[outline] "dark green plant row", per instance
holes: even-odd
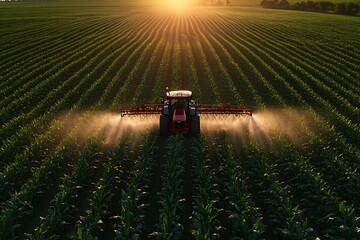
[[[193,168],[195,179],[193,199],[192,205],[194,210],[191,217],[192,227],[191,233],[195,240],[214,239],[218,239],[220,236],[219,232],[221,228],[218,215],[219,211],[216,206],[219,198],[217,192],[219,191],[214,179],[214,170],[211,169],[209,156],[207,154],[208,150],[204,139],[200,137],[194,141],[192,158],[194,162]]]
[[[324,181],[329,177],[324,177],[322,173],[319,173],[315,167],[311,163],[310,159],[299,154],[293,145],[285,138],[282,137],[275,140],[276,144],[282,144],[282,148],[273,149],[277,156],[275,161],[276,167],[282,174],[282,178],[290,187],[290,189],[299,203],[299,209],[303,211],[304,216],[308,219],[309,225],[315,229],[317,235],[321,238],[325,236],[331,236],[330,240],[339,238],[348,239],[356,239],[360,237],[358,231],[360,224],[357,213],[352,205],[338,197],[336,193],[336,187],[332,188],[335,184]],[[333,174],[329,172],[325,174]]]
[[[127,154],[128,149],[125,143],[122,143],[115,147],[110,157],[109,161],[103,163],[104,167],[104,175],[96,184],[95,189],[89,201],[90,206],[85,215],[80,217],[74,231],[70,237],[85,240],[94,239],[100,235],[103,230],[104,220],[111,217],[111,210],[110,205],[113,201],[114,196],[120,185],[123,180],[122,178],[124,171],[124,163],[128,157]]]
[[[254,191],[254,196],[262,207],[262,212],[265,212],[264,217],[267,224],[267,232],[272,238],[279,239],[314,239],[314,233],[312,228],[308,225],[308,221],[304,217],[300,209],[299,205],[295,205],[292,201],[292,197],[286,182],[281,182],[277,179],[281,173],[272,165],[270,161],[249,135],[247,138],[246,148],[241,148],[242,151],[240,161],[244,161],[244,168],[248,170],[246,173],[250,182],[252,183]]]
[[[226,205],[225,209],[228,219],[230,227],[228,230],[231,239],[235,239],[239,238],[246,239],[261,239],[266,229],[259,208],[254,203],[252,194],[249,191],[244,170],[241,166],[239,160],[237,159],[232,145],[228,144],[226,136],[222,135],[216,141],[217,146],[218,158],[220,162],[221,180],[223,186]]]
[[[340,95],[331,90],[323,90],[328,88],[316,78],[311,73],[318,70],[312,69],[308,72],[300,68],[302,62],[292,57],[281,49],[276,47],[275,45],[265,41],[266,38],[257,37],[256,32],[250,34],[258,39],[256,41],[246,42],[246,44],[250,46],[260,55],[270,57],[268,63],[271,64],[271,69],[275,70],[276,74],[285,77],[284,81],[288,84],[294,85],[293,90],[294,92],[294,86],[297,89],[304,89],[301,91],[297,90],[302,99],[305,104],[314,108],[315,109],[320,108],[325,109],[332,114],[325,115],[328,118],[338,126],[340,131],[352,142],[356,142],[357,136],[359,132],[358,126],[354,121],[357,117],[359,113],[358,109],[351,106],[349,102]],[[224,59],[229,57],[225,57],[226,49],[223,45],[220,45],[217,54]],[[282,64],[271,55],[277,56],[277,59],[283,59]],[[244,36],[240,41],[244,41],[249,36]],[[228,34],[224,30],[224,34],[220,35],[219,38]],[[284,92],[284,90],[279,90],[280,97]],[[269,79],[272,86],[275,82]],[[251,60],[245,58],[245,62]],[[235,39],[241,37],[236,35]],[[290,79],[297,80],[290,82]],[[287,90],[287,94],[292,92]],[[230,41],[231,39],[235,37],[229,37]],[[334,102],[337,98],[339,101]],[[222,43],[226,41],[218,41]],[[261,61],[265,61],[264,57]],[[264,46],[268,46],[265,49]],[[323,111],[321,114],[324,115]],[[240,49],[242,48],[240,44]]]
[[[62,178],[62,182],[59,190],[55,197],[51,202],[52,204],[49,208],[46,216],[40,218],[40,222],[39,226],[35,228],[35,233],[31,236],[27,236],[33,239],[59,239],[62,234],[66,231],[66,227],[72,219],[74,214],[76,211],[76,201],[79,197],[79,191],[88,184],[89,181],[95,167],[99,152],[98,147],[98,143],[92,139],[88,144],[80,156],[78,161],[75,164],[71,174],[67,175],[65,174]]]
[[[76,152],[72,150],[72,149],[75,144],[74,139],[68,138],[60,148],[50,153],[40,168],[36,169],[33,174],[32,178],[22,185],[21,190],[13,195],[11,197],[8,201],[1,203],[0,220],[0,237],[3,239],[9,239],[18,237],[19,230],[27,220],[29,216],[34,212],[34,208],[40,207],[37,203],[41,198],[45,196],[47,191],[55,184],[57,183],[58,176],[57,171],[65,165],[70,160],[76,157]]]
[[[157,225],[157,231],[150,235],[154,236],[158,239],[181,239],[183,229],[183,225],[180,221],[180,213],[184,206],[182,197],[183,189],[183,181],[184,168],[183,164],[184,160],[184,138],[181,134],[177,134],[168,138],[167,151],[165,158],[166,162],[164,164],[164,172],[162,176],[162,187],[159,194],[160,212],[159,221]]]
[[[109,27],[107,22],[101,22],[95,25],[90,29],[81,29],[81,26],[74,26],[73,33],[65,38],[58,38],[55,40],[44,43],[39,43],[34,47],[29,43],[24,46],[30,45],[29,53],[22,51],[21,46],[18,54],[13,55],[6,58],[8,61],[2,65],[9,73],[7,74],[4,72],[3,76],[6,81],[3,82],[5,88],[1,88],[1,96],[6,98],[6,103],[11,99],[18,98],[41,81],[39,79],[47,78],[58,71],[76,58],[78,58],[77,54],[82,53],[81,50],[86,48],[91,41],[100,41],[103,36],[98,36],[98,38],[82,40],[87,35],[104,28],[105,27]],[[3,102],[0,103],[3,107]]]
[[[133,164],[134,168],[130,174],[126,188],[121,190],[121,195],[120,206],[121,210],[120,215],[116,217],[120,220],[114,226],[116,236],[115,239],[138,239],[144,230],[144,221],[145,207],[148,207],[144,201],[144,197],[148,194],[150,178],[154,169],[152,167],[155,155],[157,150],[156,143],[156,137],[153,132],[144,139],[140,148],[140,153],[137,160]]]

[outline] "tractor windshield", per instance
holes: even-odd
[[[172,111],[173,111],[178,108],[182,108],[186,110],[184,111],[188,111],[188,99],[186,98],[173,98],[172,100],[171,98],[171,103]]]

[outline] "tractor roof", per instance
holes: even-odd
[[[191,97],[192,93],[191,91],[185,90],[179,90],[177,91],[168,91],[166,94],[167,98],[187,98]]]

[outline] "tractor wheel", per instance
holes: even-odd
[[[165,115],[160,115],[160,129],[159,127],[160,135],[163,136],[168,136],[169,134],[169,117]]]
[[[190,126],[190,134],[192,135],[196,135],[200,134],[200,117],[197,115],[193,116],[192,115]]]

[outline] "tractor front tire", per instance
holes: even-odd
[[[192,116],[190,126],[190,134],[192,135],[196,135],[200,134],[200,116],[198,115],[194,115],[196,116]]]
[[[159,132],[161,136],[168,136],[169,134],[169,116],[164,115],[160,115],[160,125]]]

